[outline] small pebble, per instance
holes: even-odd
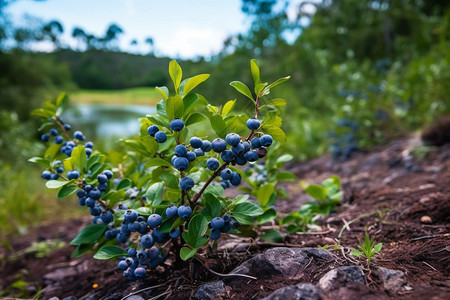
[[[431,224],[432,222],[432,221],[431,217],[430,217],[426,215],[425,215],[421,217],[420,222],[426,224]]]

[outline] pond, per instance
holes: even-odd
[[[85,136],[89,139],[120,137],[127,137],[134,136],[139,134],[140,124],[138,118],[142,118],[151,113],[155,112],[156,108],[152,106],[138,105],[121,105],[99,104],[76,104],[66,110],[62,116],[65,121],[71,124],[75,131],[80,129],[84,132]]]

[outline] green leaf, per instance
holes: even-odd
[[[151,167],[158,166],[172,167],[172,165],[168,162],[160,158],[152,158],[152,159],[148,161],[145,165],[145,168]]]
[[[179,181],[178,177],[172,174],[168,173],[164,173],[159,176],[161,180],[165,183],[166,186],[174,189],[178,189],[179,188],[178,183],[179,185]]]
[[[53,117],[53,112],[46,110],[42,108],[38,108],[34,110],[31,113],[32,116],[39,116],[48,119]]]
[[[157,114],[148,114],[150,115],[146,115],[147,119],[151,121],[154,124],[167,128],[169,128],[169,123],[167,117],[168,116],[164,116]]]
[[[46,182],[46,184],[47,188],[52,189],[57,189],[62,187],[72,182],[73,182],[73,180],[69,181],[57,180],[50,180]]]
[[[269,201],[272,194],[274,193],[275,189],[273,185],[268,183],[266,183],[258,189],[256,197],[261,206],[261,207],[265,207]]]
[[[200,113],[196,112],[194,113],[192,113],[187,119],[185,123],[185,126],[187,126],[204,121],[207,118]]]
[[[162,117],[167,118],[166,107],[166,102],[163,100],[161,100],[156,106],[157,110],[157,114],[158,114]],[[169,94],[167,89],[167,98],[164,99],[167,100]]]
[[[117,186],[117,190],[127,189],[131,187],[132,183],[132,182],[129,178],[125,178],[121,180]]]
[[[166,103],[166,109],[167,115],[170,120],[172,120],[176,118],[182,118],[184,113],[184,105],[183,100],[180,95],[176,95],[172,97],[169,97]]]
[[[264,212],[265,211],[255,204],[251,202],[242,202],[234,207],[234,209],[232,209],[232,214],[233,216],[239,223],[244,224],[252,224],[254,221],[252,217],[255,217],[263,214]]]
[[[139,215],[146,216],[150,216],[152,213],[151,209],[147,207],[140,207],[136,209],[136,211]]]
[[[235,100],[231,100],[226,103],[223,107],[221,115],[224,117],[228,115],[234,108],[236,103],[236,98]]]
[[[260,83],[255,85],[255,94],[259,95],[261,96],[263,95],[260,95],[261,91],[269,84],[266,82],[264,83]],[[261,105],[263,106],[260,106],[261,109],[264,105]]]
[[[232,116],[230,115],[225,119],[226,125],[228,132],[234,132],[238,134],[239,134],[248,130],[246,123],[248,119],[248,117],[244,115],[236,115]]]
[[[128,146],[129,146],[135,150],[140,152],[144,154],[149,154],[147,150],[141,142],[133,139],[124,139],[126,140],[121,140],[122,142]]]
[[[80,244],[82,245],[77,245],[76,249],[73,252],[71,256],[71,258],[77,258],[90,251],[91,249],[92,251],[93,244]]]
[[[252,59],[250,63],[252,76],[255,84],[255,86],[259,84],[260,84],[260,71],[255,59]]]
[[[326,199],[326,189],[319,185],[313,184],[311,185],[310,185],[305,189],[306,193],[315,199],[323,201],[327,200]]]
[[[275,219],[277,215],[277,212],[272,208],[270,208],[267,210],[261,215],[257,217],[258,223],[259,224],[263,224],[271,221]]]
[[[205,190],[204,195],[205,193],[205,195],[209,193],[215,196],[216,197],[221,197],[223,195],[224,191],[223,187],[220,185],[209,185]]]
[[[266,87],[266,90],[269,90],[274,87],[290,79],[291,77],[289,76],[285,76],[287,77],[283,77],[270,84]]]
[[[351,249],[351,254],[357,256],[361,256],[364,254],[358,250],[354,249],[352,251]]]
[[[285,154],[281,156],[276,159],[276,162],[277,164],[282,163],[288,162],[292,160],[293,158],[294,157],[290,154]]]
[[[266,231],[261,235],[261,239],[268,242],[276,243],[280,243],[283,241],[283,237],[279,231],[274,229],[271,229]]]
[[[210,74],[199,74],[188,79],[184,87],[184,95],[186,95],[197,86],[201,83],[207,80],[210,76]]]
[[[156,90],[162,95],[164,100],[167,100],[169,96],[169,91],[167,87],[163,86],[161,87],[155,87],[155,91]]]
[[[153,205],[151,206],[157,206],[161,204],[162,200],[162,196],[164,187],[163,183],[159,182],[153,184],[147,189],[146,194],[146,201],[147,201]]]
[[[189,113],[194,107],[200,98],[199,97],[197,94],[192,93],[190,94],[189,94],[183,98],[184,108],[185,113]]]
[[[187,247],[182,247],[180,250],[180,256],[183,261],[185,261],[189,259],[195,255],[197,251],[197,248],[191,249]]]
[[[178,89],[180,85],[182,77],[182,70],[179,64],[174,60],[172,60],[169,64],[169,74],[171,78],[174,85],[174,88],[177,94],[178,94]]]
[[[27,160],[30,162],[34,162],[33,163],[39,164],[47,168],[50,168],[50,163],[49,159],[38,157],[33,157]]]
[[[80,171],[80,173],[82,173],[87,161],[87,159],[84,145],[79,145],[73,149],[71,156],[71,163],[74,168]]]
[[[107,225],[103,224],[92,224],[83,228],[78,234],[70,243],[70,245],[92,244],[93,244],[101,237],[102,237],[107,228]]]
[[[189,221],[188,232],[183,232],[183,237],[186,242],[193,248],[197,248],[203,245],[207,240],[207,238],[203,236],[207,228],[207,224],[208,222],[206,218],[202,215],[201,214],[197,214]]]
[[[276,175],[277,182],[278,181],[291,181],[296,180],[297,177],[291,172],[281,172]]]
[[[219,216],[220,216],[221,210],[222,210],[222,206],[220,202],[213,194],[209,193],[208,193],[204,195],[205,199],[205,209],[206,209],[208,214],[206,214],[212,218]]]
[[[52,161],[60,151],[61,145],[59,144],[55,144],[48,147],[45,152],[44,157],[50,159],[48,160]]]
[[[66,197],[67,197],[72,194],[79,189],[78,188],[76,185],[64,185],[59,191],[57,197],[58,199],[62,199]]]
[[[272,99],[260,107],[261,108],[263,108],[265,106],[285,106],[287,103],[285,99],[279,98],[274,98],[276,99]]]
[[[234,206],[247,200],[248,200],[249,196],[248,194],[242,194],[240,195],[239,195],[232,200],[232,203]]]
[[[375,251],[378,252],[382,249],[382,243],[378,243],[374,248]]]
[[[67,105],[68,103],[68,99],[67,94],[63,92],[58,97],[56,101],[56,106],[57,108],[56,115],[60,115],[63,111]]]
[[[227,132],[227,126],[225,122],[222,117],[223,116],[218,115],[214,115],[210,118],[210,122],[211,126],[218,136],[223,138],[226,136]]]
[[[229,84],[233,87],[239,92],[244,95],[250,99],[255,103],[256,103],[250,90],[245,84],[239,81],[233,81]]]
[[[280,128],[276,126],[264,126],[263,129],[264,132],[271,135],[273,138],[273,139],[278,141],[283,142],[286,140],[286,135],[281,128]]]
[[[102,260],[111,259],[116,257],[125,256],[127,255],[127,252],[120,248],[120,247],[112,245],[106,245],[104,246],[103,246],[97,251],[93,257],[94,257],[94,259]]]

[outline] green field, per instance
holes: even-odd
[[[154,105],[161,100],[161,96],[154,88],[148,87],[138,87],[136,88],[132,88],[121,90],[84,90],[84,89],[73,92],[70,95],[71,101],[74,103],[79,103],[100,104],[105,103],[112,104],[135,105]]]

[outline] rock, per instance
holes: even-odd
[[[276,248],[272,248],[261,254],[257,254],[252,258],[244,262],[230,273],[233,274],[246,274],[260,278],[270,278],[274,276],[282,276],[288,278],[302,277],[302,273],[311,262],[313,260],[322,260],[327,261],[337,259],[334,255],[324,249],[314,248],[294,248],[278,247]]]
[[[52,297],[47,300],[61,300],[57,297]]]
[[[322,299],[321,293],[319,288],[318,288],[312,284],[308,283],[300,283],[300,284],[289,286],[284,287],[277,290],[267,297],[262,300],[318,300]]]
[[[73,296],[69,296],[62,299],[63,300],[77,300],[77,297]]]
[[[322,290],[326,291],[330,291],[338,289],[347,285],[352,282],[357,282],[365,285],[365,280],[362,275],[363,273],[361,269],[357,266],[343,266],[335,269],[331,270],[324,275],[319,281],[318,285]]]
[[[131,296],[124,299],[126,300],[146,300],[142,297],[137,295],[133,295]]]
[[[406,282],[404,272],[398,270],[394,270],[388,269],[381,267],[378,268],[378,273],[383,282],[384,288],[388,291],[395,293],[399,291]]]
[[[204,300],[216,300],[223,299],[222,296],[225,296],[226,292],[225,287],[225,285],[223,281],[218,281],[216,282],[210,283],[202,285],[201,285],[193,296],[193,299]]]
[[[424,224],[431,224],[432,222],[432,220],[430,216],[426,215],[425,215],[421,217],[420,222]]]

